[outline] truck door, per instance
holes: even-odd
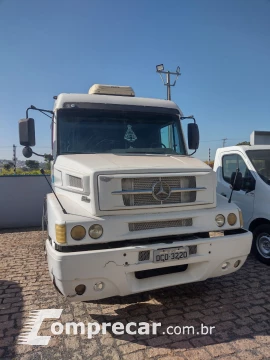
[[[232,173],[234,173],[238,167],[243,177],[242,187],[240,191],[234,191],[232,198],[232,201],[236,203],[242,211],[244,220],[244,226],[247,228],[251,219],[253,215],[254,204],[255,194],[255,180],[252,175],[245,162],[241,155],[234,153],[235,154],[229,153],[231,154],[224,154],[221,159],[222,165],[218,175],[218,187],[217,192],[222,195],[229,199],[231,191],[230,181]]]

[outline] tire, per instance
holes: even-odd
[[[253,238],[252,251],[255,255],[259,261],[270,266],[270,224],[262,224],[264,225],[260,225],[254,229],[253,234]]]

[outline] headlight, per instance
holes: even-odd
[[[86,229],[82,226],[80,225],[78,225],[73,227],[70,234],[71,234],[72,239],[73,239],[77,241],[81,240],[85,237],[86,233]]]
[[[218,214],[215,218],[215,220],[217,224],[218,227],[222,227],[225,223],[225,218],[222,214]]]
[[[237,218],[235,214],[234,213],[230,213],[227,218],[227,220],[229,224],[230,225],[232,226],[236,224],[237,220]]]
[[[103,229],[101,225],[97,224],[92,225],[89,229],[89,236],[94,239],[97,239],[101,237],[103,233]]]
[[[243,217],[242,212],[239,208],[238,212],[239,210],[239,215],[240,227],[242,228],[244,225]]]

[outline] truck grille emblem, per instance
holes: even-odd
[[[155,199],[159,201],[163,201],[167,200],[170,196],[171,195],[171,191],[170,187],[166,182],[162,181],[157,181],[159,182],[154,183],[152,187],[152,195]]]

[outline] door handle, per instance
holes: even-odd
[[[221,193],[222,196],[226,197],[228,196],[224,193]]]

